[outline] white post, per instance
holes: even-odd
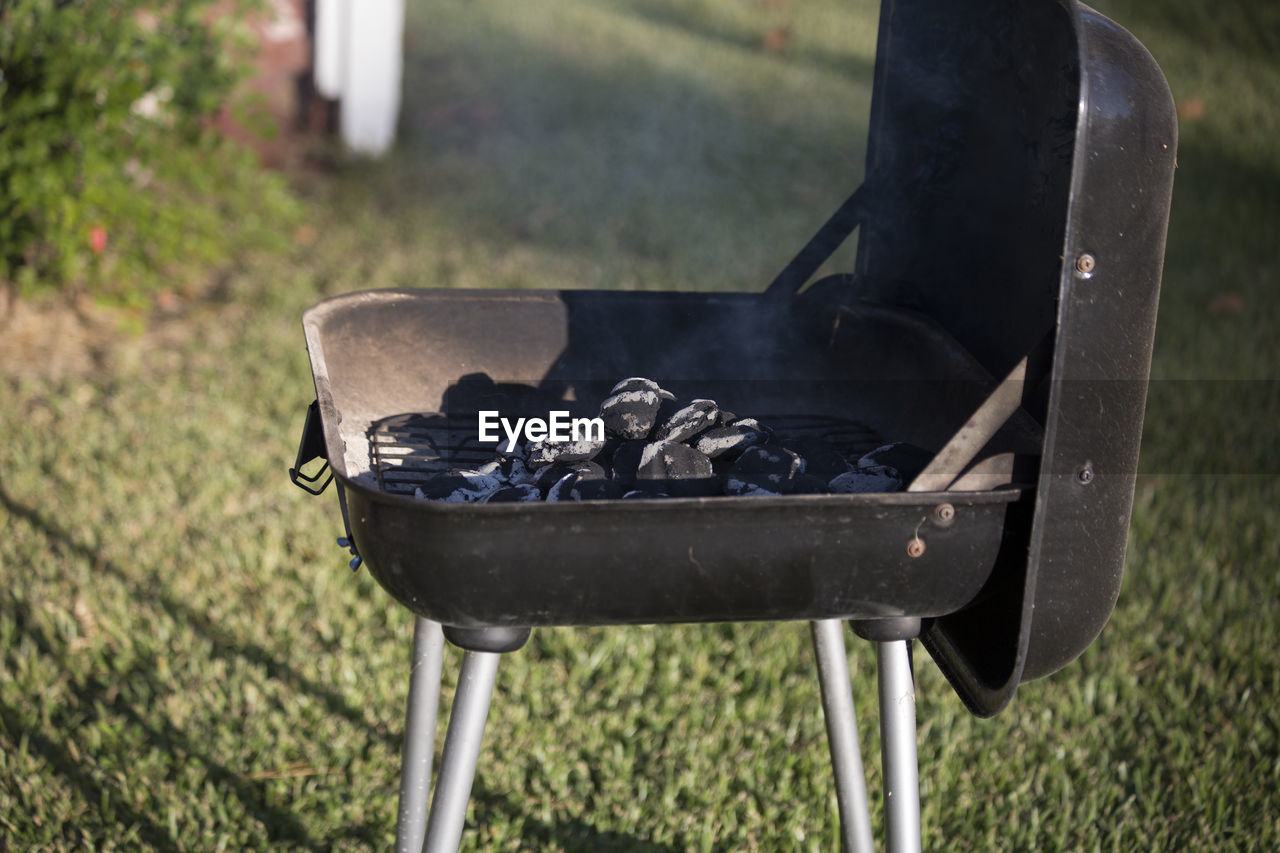
[[[317,93],[329,100],[341,99],[345,62],[345,24],[348,14],[349,0],[315,0],[314,60],[314,82]]]
[[[353,152],[376,157],[386,153],[393,143],[400,108],[403,63],[404,0],[317,0],[315,28],[315,83],[317,91],[325,98],[340,101],[340,132],[344,143]]]

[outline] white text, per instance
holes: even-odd
[[[507,438],[506,452],[512,452],[521,436],[526,442],[541,441],[563,442],[589,440],[603,441],[605,436],[604,424],[602,418],[571,418],[569,411],[551,411],[546,421],[540,418],[517,418],[514,424],[495,410],[483,410],[478,412],[478,438],[481,442],[500,441],[497,430],[500,425]]]

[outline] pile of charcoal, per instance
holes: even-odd
[[[789,441],[752,417],[739,417],[705,398],[682,402],[651,379],[629,378],[617,384],[599,409],[606,436],[567,441],[537,441],[508,449],[500,444],[493,460],[472,469],[454,469],[432,476],[414,491],[419,499],[472,503],[599,500],[726,495],[743,496],[885,492],[903,488],[928,462],[932,454],[906,443],[889,444],[852,460],[828,443],[808,436]]]

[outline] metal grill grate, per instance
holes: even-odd
[[[476,420],[474,414],[464,417],[433,414],[398,414],[374,423],[368,431],[371,460],[379,488],[388,493],[410,495],[430,477],[458,468],[472,468],[494,459],[495,452],[493,444],[481,444],[476,437]],[[815,415],[783,415],[779,416],[757,416],[756,420],[774,430],[776,441],[783,445],[812,445],[819,442],[853,460],[883,443],[877,433],[862,423],[842,417]]]
[[[372,466],[380,488],[389,493],[413,495],[415,489],[432,476],[456,468],[474,467],[494,458],[494,446],[480,444],[476,437],[476,417],[452,417],[434,413],[396,415],[373,423],[368,433]]]
[[[777,442],[785,446],[789,444],[807,444],[819,442],[849,458],[854,459],[884,444],[881,436],[868,426],[856,420],[835,416],[811,415],[756,416],[758,421],[774,430]]]

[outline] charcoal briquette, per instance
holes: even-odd
[[[581,475],[576,471],[570,471],[557,481],[547,490],[546,502],[557,502],[575,499],[573,495],[573,488]]]
[[[609,392],[611,396],[625,391],[651,391],[657,394],[661,399],[674,399],[674,395],[661,387],[658,383],[650,379],[642,377],[631,377],[618,382]]]
[[[501,488],[489,494],[482,502],[489,503],[522,502],[539,502],[543,500],[542,494],[536,486],[531,484],[521,484]]]
[[[779,481],[792,479],[805,471],[804,459],[793,451],[778,445],[758,445],[749,447],[742,451],[732,468],[735,473],[748,474],[761,474],[780,477]]]
[[[886,466],[869,466],[858,468],[835,477],[828,484],[828,491],[837,494],[855,494],[888,492],[900,490],[904,481],[897,476],[896,472]]]
[[[800,474],[789,482],[787,492],[789,494],[822,494],[828,492],[828,478],[806,471],[806,473]]]
[[[748,447],[765,442],[766,435],[754,425],[740,422],[728,425],[715,427],[699,435],[693,443],[694,447],[709,458],[730,457]]]
[[[547,502],[553,502],[567,500],[579,501],[584,500],[597,500],[617,497],[620,492],[619,488],[605,477],[603,469],[597,464],[592,462],[576,463],[578,467],[570,471],[550,486],[547,492]]]
[[[913,480],[932,460],[934,454],[918,446],[905,442],[896,442],[874,449],[857,460],[857,468],[865,468],[869,466],[881,466],[893,469],[902,480],[907,481]]]
[[[501,460],[495,459],[474,468],[474,471],[479,474],[486,475],[493,475],[502,478],[503,476],[501,469]]]
[[[768,425],[760,423],[756,418],[750,417],[743,417],[732,420],[728,425],[739,427],[745,429],[749,428],[758,432],[764,437],[763,443],[768,443],[774,439],[774,432]]]
[[[664,441],[650,444],[644,448],[637,471],[636,488],[652,491],[663,490],[672,495],[689,496],[714,494],[719,489],[710,460],[695,449],[677,442]]]
[[[581,477],[593,480],[607,480],[603,467],[591,460],[565,463],[554,463],[539,470],[537,474],[536,485],[545,494],[560,480],[569,473],[577,473]]]
[[[567,463],[590,460],[604,448],[606,442],[602,439],[585,439],[562,441],[541,440],[530,444],[526,460],[528,467],[535,470],[557,462]]]
[[[415,498],[447,502],[468,503],[480,501],[504,485],[500,478],[491,474],[483,474],[469,470],[456,470],[430,477],[415,489]]]
[[[618,449],[625,441],[615,436],[608,436],[606,433],[606,438],[604,443],[600,450],[589,459],[599,464],[608,472],[611,470],[614,455]]]
[[[766,476],[751,474],[742,474],[728,476],[725,481],[724,494],[731,496],[777,496],[782,493],[777,489],[777,484],[769,482]]]
[[[503,459],[500,470],[507,483],[515,485],[535,484],[537,479],[536,473],[529,470],[521,459]]]
[[[614,482],[624,489],[629,489],[635,481],[641,458],[648,443],[642,440],[630,440],[621,442],[614,451],[610,461],[611,476]]]
[[[651,433],[651,439],[656,440],[655,434],[658,428],[665,423],[677,412],[687,405],[686,401],[678,399],[674,396],[666,397],[661,399],[659,408],[655,418],[655,422],[654,433]]]
[[[613,394],[601,404],[600,416],[608,433],[623,439],[642,439],[648,437],[655,424],[662,399],[656,391],[648,389],[624,390]]]
[[[555,463],[545,467],[536,472],[535,484],[544,495],[555,483],[568,474],[576,471],[576,465],[572,463]]]
[[[588,478],[579,471],[579,478],[570,486],[570,497],[574,500],[602,500],[616,498],[622,494],[623,489],[613,482],[607,479]]]
[[[786,447],[801,456],[805,461],[805,471],[822,478],[824,483],[849,470],[853,467],[840,452],[821,439],[806,438],[798,441],[786,441]]]
[[[674,412],[654,429],[653,437],[659,441],[685,442],[715,425],[719,414],[719,409],[715,401],[706,399],[696,399]]]

